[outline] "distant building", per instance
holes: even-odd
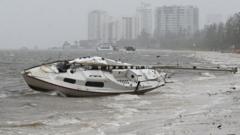
[[[199,28],[199,12],[198,8],[191,6],[162,6],[164,7],[159,7],[156,9],[155,20],[155,34],[158,36],[166,36],[166,34],[179,34],[181,33],[187,35],[191,35],[195,33]]]
[[[81,48],[87,48],[85,49],[96,48],[97,46],[97,41],[91,40],[81,40],[79,41],[80,43]]]
[[[97,40],[101,41],[106,39],[106,32],[105,32],[107,28],[106,23],[108,20],[108,16],[106,12],[104,11],[99,10],[95,10],[91,12],[90,12],[88,16],[88,40]]]
[[[75,42],[73,44],[69,43],[71,42],[65,41],[62,46],[62,49],[76,49],[80,48],[80,44],[79,43],[81,42],[77,41],[73,41]]]
[[[110,17],[110,15],[107,23],[106,21],[106,25],[107,27],[105,33],[106,37],[105,41],[108,42],[113,42],[119,40],[121,38],[121,34],[120,32],[121,26],[119,25],[121,25],[119,20],[117,20],[113,17]]]
[[[67,41],[65,41],[62,46],[63,49],[66,49],[71,47],[71,44]]]
[[[126,40],[132,40],[137,38],[140,34],[140,28],[139,30],[140,24],[139,19],[135,16],[133,17],[122,17],[121,22],[121,39]]]
[[[152,10],[150,9],[148,4],[144,3],[142,3],[141,8],[140,6],[137,10],[137,14],[133,16],[122,17],[118,19],[108,15],[107,12],[100,10],[95,10],[89,13],[88,16],[88,40],[92,41],[103,42],[113,42],[121,40],[131,40],[135,39],[144,31],[150,34],[152,34]]]
[[[121,29],[119,20],[117,20],[113,17],[108,15],[107,12],[99,10],[95,10],[91,12],[90,12],[88,16],[88,40],[94,40],[100,42],[106,42],[119,40],[121,36],[120,35],[120,29]]]
[[[152,34],[153,30],[153,24],[152,9],[150,8],[150,4],[146,3],[143,3],[142,1],[141,6],[142,7],[137,8],[137,16],[139,20],[139,24],[140,25],[139,27],[141,33],[143,31],[149,34]]]

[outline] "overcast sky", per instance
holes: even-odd
[[[0,48],[18,48],[22,46],[32,47],[37,46],[40,48],[45,48],[62,45],[63,41],[71,41],[85,39],[87,38],[87,15],[91,10],[100,9],[107,11],[111,16],[133,15],[140,4],[142,0],[0,0]],[[240,0],[145,0],[145,2],[151,3],[153,8],[158,6],[169,5],[193,5],[198,7],[200,11],[200,25],[203,26],[206,21],[205,19],[207,14],[221,14],[224,16],[229,16],[232,14],[240,11]]]

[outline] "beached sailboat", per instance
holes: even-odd
[[[22,72],[24,78],[29,87],[35,90],[44,92],[48,92],[55,91],[64,95],[69,96],[79,97],[84,96],[99,96],[108,95],[129,93],[138,94],[142,94],[148,92],[164,85],[165,83],[165,77],[167,75],[163,72],[158,72],[157,70],[148,68],[147,66],[140,66],[134,65],[100,57],[95,56],[93,57],[87,57],[72,59],[74,60],[57,61],[33,67],[27,69]]]

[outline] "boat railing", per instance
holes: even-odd
[[[97,64],[84,64],[80,63],[82,64],[75,64],[72,66],[71,67],[72,69],[83,68],[84,68],[88,70],[98,70],[109,71],[117,69],[146,69],[150,68],[148,66],[138,65],[113,65]]]

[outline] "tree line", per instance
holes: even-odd
[[[132,43],[131,44],[139,48],[152,48],[173,49],[185,49],[196,50],[194,49],[201,50],[222,51],[236,49],[240,49],[240,12],[239,12],[230,17],[227,21],[223,23],[223,22],[217,24],[213,24],[207,25],[202,29],[198,31],[194,34],[192,36],[188,36],[186,33],[182,32],[175,34],[169,33],[164,36],[151,36],[147,33],[143,31],[141,35],[135,40],[128,41],[124,41],[127,43],[126,44]]]
[[[197,46],[198,44],[199,49],[214,50],[220,51],[227,50],[236,49],[240,49],[240,13],[236,13],[225,22],[227,23],[221,23],[208,25],[202,30],[196,33],[192,38],[193,41],[196,41]]]

